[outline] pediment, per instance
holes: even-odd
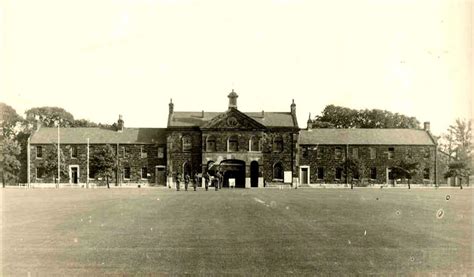
[[[201,129],[231,129],[252,130],[261,130],[266,129],[266,127],[245,114],[236,109],[232,108],[227,111],[213,118],[206,123]]]

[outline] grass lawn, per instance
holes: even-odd
[[[304,188],[296,190],[260,189],[226,189],[219,191],[178,192],[164,188],[158,189],[1,189],[2,227],[2,268],[4,276],[94,275],[111,274],[115,275],[178,274],[286,275],[295,274],[367,275],[422,274],[432,273],[447,274],[470,274],[473,269],[473,224],[472,202],[474,189],[442,189],[318,189]]]

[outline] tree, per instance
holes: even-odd
[[[468,120],[456,119],[455,123],[448,128],[448,135],[445,135],[445,145],[447,145],[448,149],[453,157],[453,161],[448,164],[448,169],[444,177],[450,177],[461,178],[461,189],[462,187],[462,177],[467,179],[467,183],[469,186],[469,176],[471,173],[473,165],[472,152],[472,121]]]
[[[100,178],[105,178],[107,188],[110,188],[109,182],[109,178],[111,178],[117,168],[117,157],[115,151],[111,145],[108,144],[102,147],[94,147],[90,160],[90,167],[93,172],[95,172],[96,176]]]
[[[52,149],[53,147],[52,151],[48,151],[44,160],[43,167],[46,175],[51,176],[54,182],[58,182],[57,176],[58,170],[58,159],[57,155],[58,151],[58,146],[57,144],[53,144]],[[65,160],[65,156],[62,149],[60,149],[60,163],[59,167],[60,173],[60,178],[64,180],[68,178],[68,169]]]
[[[452,130],[448,128],[448,133],[442,134],[439,140],[439,144],[440,150],[447,154],[448,156],[448,162],[455,158],[456,148],[456,143],[454,135]]]
[[[59,121],[61,127],[70,127],[74,125],[74,119],[73,115],[62,108],[56,107],[36,107],[30,109],[25,112],[28,123],[32,125],[34,130],[38,126],[36,125],[40,124],[45,127],[55,127],[57,122]]]
[[[408,160],[404,159],[399,162],[396,166],[392,167],[392,171],[391,172],[392,176],[394,179],[394,185],[396,179],[407,179],[408,189],[411,189],[411,181],[412,177],[419,173],[420,173],[420,163],[414,160]]]
[[[16,130],[15,129],[19,123],[21,123],[23,120],[12,107],[4,103],[0,103],[0,126],[2,130],[3,137],[13,139],[16,134]]]
[[[385,110],[373,109],[358,110],[334,105],[327,105],[320,115],[315,118],[313,126],[322,126],[321,128],[346,128],[406,128],[419,129],[420,123],[415,117],[411,117],[396,113],[393,113]]]
[[[460,186],[461,190],[463,188],[462,183],[462,178],[467,178],[468,180],[470,173],[470,169],[465,162],[466,161],[453,161],[455,162],[451,162],[448,166],[448,171],[444,174],[445,178],[453,177],[456,178],[460,178]]]
[[[18,174],[20,170],[21,165],[18,159],[19,154],[20,156],[21,149],[17,142],[13,140],[9,139],[5,139],[2,144],[1,151],[0,160],[2,179],[2,184],[5,188],[6,183],[12,183],[12,181],[18,180]]]
[[[365,171],[365,166],[361,160],[357,158],[355,158],[349,157],[344,160],[343,165],[345,169],[346,173],[346,178],[350,178],[351,189],[353,189],[355,180],[359,180],[361,178],[360,173]]]
[[[98,127],[98,124],[85,119],[78,119],[73,121],[73,127]]]

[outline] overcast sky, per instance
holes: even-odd
[[[317,1],[289,0],[236,1],[150,0],[85,0],[81,1],[53,0],[17,0],[1,2],[0,100],[14,107],[20,115],[33,106],[62,106],[77,118],[85,118],[96,122],[113,123],[122,113],[127,127],[166,127],[169,99],[173,98],[175,110],[226,111],[228,94],[233,87],[239,95],[238,106],[241,111],[290,111],[291,99],[295,99],[300,127],[305,127],[308,113],[317,116],[328,103],[353,108],[378,108],[415,116],[421,121],[430,121],[434,133],[443,132],[457,117],[472,118],[472,1],[402,0]]]

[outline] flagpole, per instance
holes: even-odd
[[[60,122],[58,119],[58,133],[57,131],[58,139],[58,150],[57,152],[58,166],[57,170],[58,178],[57,177],[58,181],[57,188],[59,188],[60,182]]]
[[[89,188],[89,138],[87,138],[87,167],[86,184],[86,188]]]

